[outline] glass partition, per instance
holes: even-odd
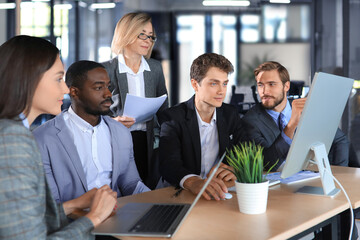
[[[178,61],[179,74],[178,78],[179,82],[179,103],[188,100],[194,93],[190,83],[190,69],[192,61],[197,57],[205,52],[205,15],[181,15],[176,18],[177,24],[177,35],[176,37],[178,45],[179,50],[179,63]]]
[[[237,70],[237,54],[236,48],[237,50],[236,35],[236,16],[232,15],[212,15],[212,46],[213,52],[220,54],[224,56],[233,64],[234,68],[234,73],[229,75],[229,80],[226,97],[224,101],[228,103],[230,102],[231,92],[231,86],[236,84],[236,77],[238,73]]]

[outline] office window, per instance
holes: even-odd
[[[224,56],[233,64],[234,68],[234,73],[229,75],[229,80],[225,102],[230,102],[231,93],[231,86],[236,84],[237,68],[237,53],[236,48],[237,50],[236,36],[237,32],[236,31],[236,15],[212,15],[212,51],[216,53],[220,54]]]
[[[50,26],[51,12],[49,2],[21,2],[21,26],[20,30],[21,34],[45,38],[46,39],[50,39]],[[68,57],[69,53],[69,36],[68,27],[69,11],[72,7],[72,4],[63,3],[59,4],[55,3],[54,8],[54,35],[56,39],[56,46],[60,49],[63,61],[66,61]]]
[[[177,17],[177,36],[176,36],[179,48],[179,98],[180,102],[184,101],[190,98],[194,93],[190,83],[190,78],[189,74],[192,61],[197,57],[205,52],[205,15],[181,15]]]
[[[281,42],[308,41],[310,38],[310,6],[306,4],[300,4],[298,5],[265,5],[262,10],[263,10],[263,37],[266,42]]]
[[[286,36],[287,32],[286,29],[287,9],[285,5],[275,6],[275,7],[271,5],[268,5],[263,7],[264,27],[264,37],[265,41],[270,42],[282,41],[286,40]]]
[[[61,50],[61,54],[64,61],[68,60],[69,50],[69,29],[68,25],[69,15],[69,10],[72,9],[72,4],[63,3],[61,4],[55,4],[54,7],[54,34],[56,37],[56,43],[57,47]]]
[[[245,43],[258,42],[260,41],[260,16],[255,14],[245,14],[240,16],[241,30],[240,37],[241,41]]]
[[[50,8],[48,2],[22,2],[21,5],[21,28],[20,30],[21,34],[39,37],[46,37],[50,35],[49,27],[50,23]]]

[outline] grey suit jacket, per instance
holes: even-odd
[[[45,171],[53,196],[57,202],[64,202],[78,197],[88,191],[85,173],[73,139],[73,134],[67,126],[64,120],[63,113],[48,121],[34,130],[33,133],[38,144],[44,165]],[[126,127],[107,116],[103,118],[109,128],[111,136],[113,163],[112,181],[111,188],[118,193],[118,197],[149,190],[141,181],[134,161],[131,134]],[[135,188],[138,191],[134,192]]]
[[[264,160],[267,167],[271,167],[277,160],[279,160],[274,170],[278,168],[286,158],[290,147],[285,141],[281,135],[279,128],[275,122],[262,106],[260,102],[249,110],[242,119],[246,125],[247,134],[250,139],[264,147]],[[332,146],[329,153],[329,158],[330,164],[344,166],[348,166],[349,147],[349,143],[345,134],[338,128]]]
[[[110,89],[112,93],[113,104],[111,105],[111,109],[114,116],[121,116],[123,112],[126,96],[128,92],[128,85],[126,73],[119,73],[118,60],[118,56],[106,62],[102,63],[105,67],[109,75],[111,81],[111,85]],[[151,71],[144,71],[145,97],[158,97],[163,95],[167,93],[164,76],[161,64],[157,60],[151,59],[146,60],[150,67]],[[149,121],[146,123],[147,131],[148,159],[148,163],[149,169],[148,175],[152,176],[154,171],[151,167],[155,165],[152,159],[152,151],[154,147],[154,128],[159,136],[159,125],[156,119]],[[166,100],[159,110],[158,112],[168,108],[168,98]],[[147,182],[157,181],[154,179],[148,179]]]
[[[54,200],[46,180],[40,154],[35,141],[30,131],[24,127],[20,121],[2,119],[0,122],[0,225],[0,239],[93,239],[94,237],[89,233],[93,226],[89,218],[83,217],[69,224],[66,217],[62,206],[57,204]]]

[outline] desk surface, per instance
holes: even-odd
[[[352,204],[353,209],[356,209],[360,207],[360,188],[357,186],[360,182],[360,168],[343,167],[337,166],[331,166],[331,167],[333,174],[338,180],[344,188],[348,195]],[[346,198],[342,193],[338,198],[346,200]]]
[[[267,209],[266,213],[257,215],[247,215],[239,212],[237,202],[236,193],[232,192],[234,197],[230,200],[216,201],[208,201],[201,198],[173,238],[174,239],[274,239],[286,239],[304,231],[340,213],[349,207],[342,192],[336,197],[332,199],[328,197],[299,194],[292,193],[300,186],[307,185],[320,185],[320,180],[317,179],[289,186],[281,185],[270,187]],[[195,196],[187,191],[183,191],[177,198],[171,198],[175,192],[174,188],[165,188],[145,193],[121,198],[118,199],[118,208],[129,202],[160,202],[167,203],[178,202],[191,203]],[[351,189],[355,182],[360,182],[360,169],[340,167],[332,167],[333,172],[348,193],[352,202],[354,207],[360,207],[360,190],[356,188]],[[143,239],[145,238],[122,237],[120,239]]]

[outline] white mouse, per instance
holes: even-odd
[[[233,197],[231,193],[225,193],[225,199],[231,199]]]

